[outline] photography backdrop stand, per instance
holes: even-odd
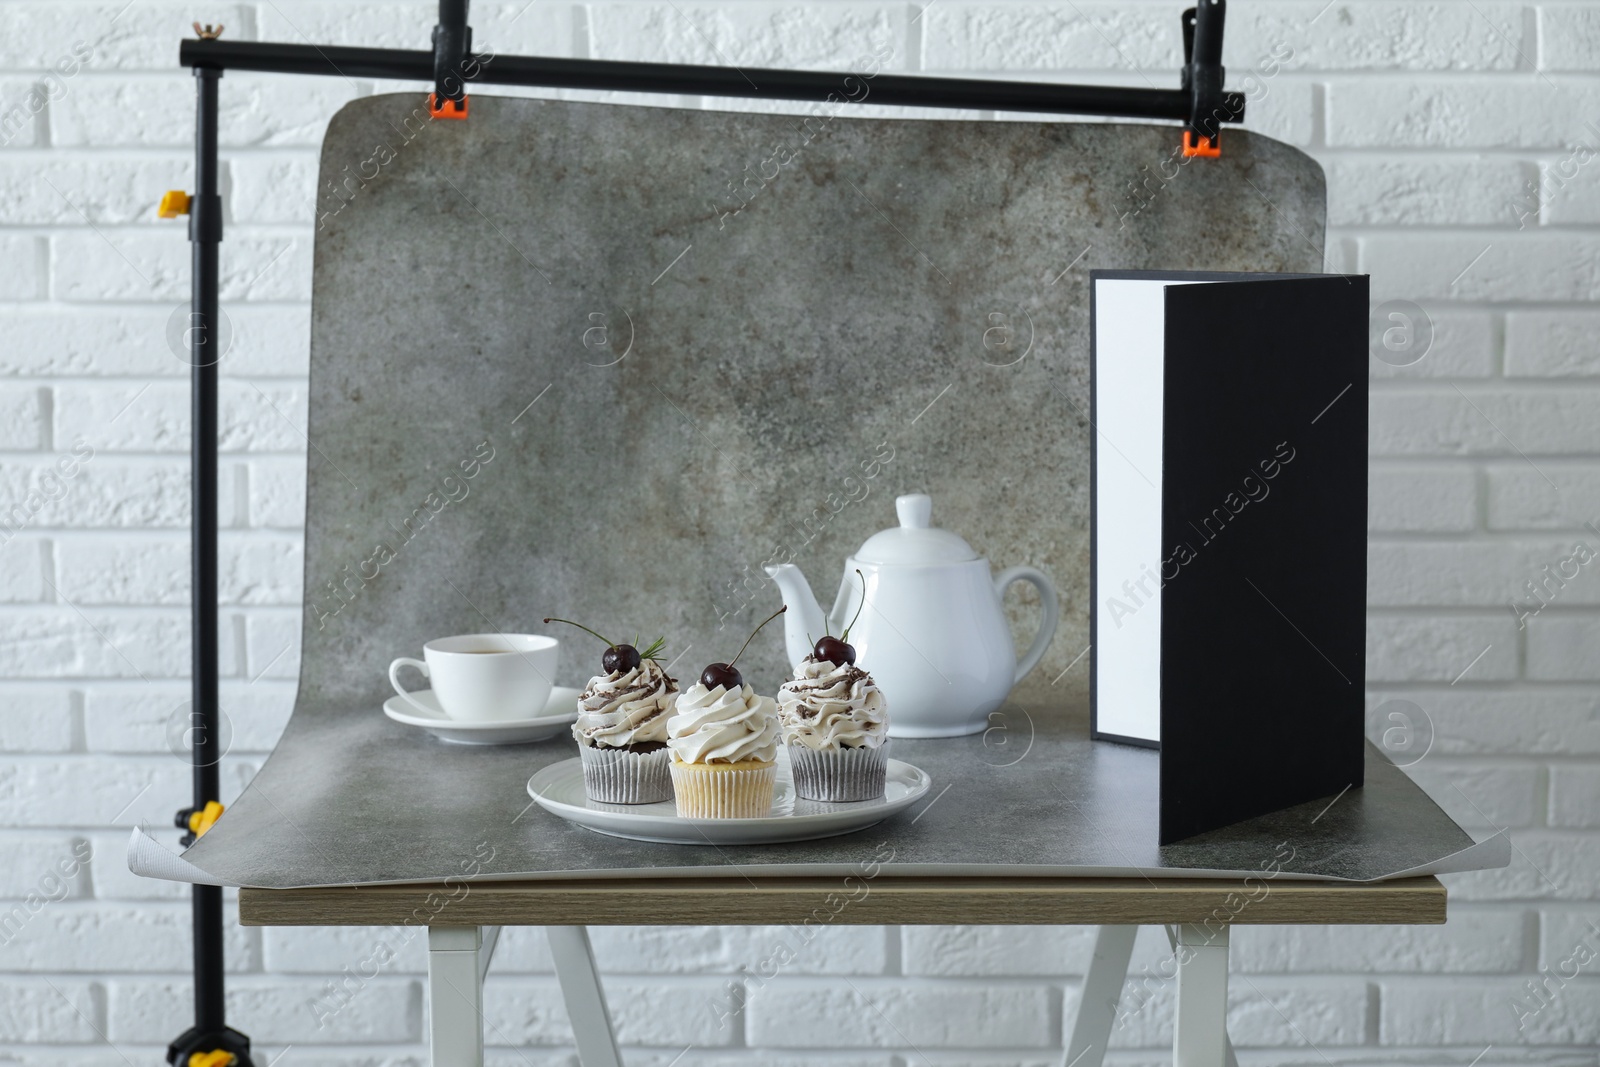
[[[187,846],[222,814],[217,767],[223,753],[219,729],[217,554],[217,379],[220,357],[211,329],[218,316],[218,272],[223,213],[218,187],[218,83],[225,70],[433,81],[429,110],[436,119],[469,120],[468,83],[827,102],[858,102],[848,90],[861,79],[849,73],[772,70],[474,54],[466,0],[441,0],[431,51],[222,41],[222,27],[195,25],[198,38],[181,42],[180,63],[193,69],[196,87],[195,191],[168,193],[161,202],[161,217],[188,215],[192,257],[192,303],[188,333],[191,366],[192,486],[192,681],[191,716],[193,804],[176,815]],[[1215,157],[1221,153],[1220,126],[1244,120],[1243,94],[1225,92],[1222,53],[1225,0],[1203,0],[1182,14],[1185,60],[1179,89],[1124,88],[876,74],[870,100],[875,104],[1174,120],[1181,123],[1184,156]],[[249,1038],[225,1024],[222,890],[197,884],[193,891],[195,1021],[168,1049],[167,1062],[192,1067],[251,1064]]]

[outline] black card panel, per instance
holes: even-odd
[[[1362,785],[1365,610],[1368,286],[1366,277],[1331,276],[1168,287],[1166,291],[1163,474],[1163,514],[1160,820],[1161,844]]]

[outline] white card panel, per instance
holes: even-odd
[[[1096,451],[1096,485],[1093,514],[1095,542],[1096,636],[1093,652],[1096,682],[1096,728],[1100,733],[1150,742],[1160,741],[1160,592],[1164,370],[1165,288],[1173,284],[1195,284],[1159,278],[1096,278],[1095,283],[1094,367]]]

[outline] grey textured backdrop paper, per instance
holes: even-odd
[[[760,564],[792,555],[830,605],[847,555],[893,518],[896,493],[930,491],[937,523],[962,533],[998,567],[1030,563],[1053,575],[1062,595],[1064,622],[1038,674],[1055,679],[1087,644],[1088,493],[1087,278],[1090,267],[1320,271],[1325,189],[1318,165],[1292,147],[1231,130],[1223,159],[1175,163],[1173,127],[832,119],[644,108],[475,96],[470,120],[434,122],[405,142],[410,94],[357,100],[335,116],[325,140],[314,286],[303,701],[363,703],[386,695],[385,667],[435,635],[540,629],[543,615],[574,617],[613,637],[666,633],[683,675],[732,655],[750,626],[780,604]],[[772,691],[786,671],[776,626],[741,664],[752,682]],[[568,629],[561,684],[582,685],[597,664],[600,646]],[[1037,605],[1011,602],[1019,648],[1032,638]],[[1087,695],[1081,662],[1060,684],[1073,696]],[[495,457],[461,478],[479,448]]]
[[[1427,864],[1471,843],[1402,773],[1373,753],[1367,787],[1320,813],[1300,808],[1157,850],[1155,754],[1088,742],[1083,661],[1087,629],[1087,280],[1089,267],[1316,272],[1322,266],[1323,182],[1316,164],[1288,146],[1230,130],[1223,159],[1175,163],[1172,127],[798,118],[475,97],[470,120],[411,124],[418,99],[412,94],[357,100],[333,119],[324,147],[313,310],[306,616],[297,709],[275,753],[226,816],[184,857],[220,880],[267,887],[444,878],[483,840],[496,848],[495,876],[697,872],[724,865],[847,870],[881,840],[897,850],[891,870],[1252,871],[1290,839],[1299,873],[1368,879]],[[1003,731],[956,741],[896,742],[896,753],[934,775],[935,800],[874,830],[825,842],[723,851],[624,842],[576,829],[530,805],[522,786],[538,767],[576,754],[568,739],[497,750],[450,747],[382,717],[386,665],[434,635],[543,629],[541,615],[574,616],[618,638],[666,633],[681,678],[732,654],[750,624],[779,603],[759,564],[791,555],[830,599],[845,555],[893,517],[893,496],[913,489],[934,494],[937,522],[962,532],[998,566],[1029,562],[1053,574],[1063,596],[1064,625],[1032,684],[1050,696],[1012,706]],[[770,693],[785,670],[776,627],[741,662],[749,681]],[[598,666],[599,643],[568,630],[560,682],[578,685]],[[1031,634],[1034,605],[1012,604],[1019,639]]]
[[[1279,866],[1285,877],[1376,880],[1436,862],[1472,846],[1471,839],[1373,745],[1367,748],[1366,785],[1330,803],[1318,800],[1165,847],[1157,847],[1157,752],[1088,740],[1087,708],[1065,709],[1043,697],[1016,701],[998,713],[991,733],[947,740],[894,740],[893,754],[926,770],[934,780],[929,800],[876,827],[830,839],[768,846],[683,846],[624,841],[574,826],[532,804],[525,791],[526,780],[544,765],[576,755],[570,739],[484,749],[443,744],[364,705],[298,711],[290,729],[245,794],[183,858],[223,882],[264,887],[437,880],[462,873],[461,862],[493,853],[480,878],[703,875],[710,873],[848,874],[869,858],[883,860],[888,874],[1238,876]]]

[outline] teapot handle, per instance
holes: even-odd
[[[1039,663],[1052,640],[1059,621],[1059,604],[1056,591],[1049,577],[1034,567],[1019,566],[1005,569],[995,578],[996,594],[1003,599],[1007,588],[1015,582],[1020,581],[1033,585],[1038,592],[1041,602],[1041,619],[1035,639],[1017,667],[1013,685],[1020,683]]]

